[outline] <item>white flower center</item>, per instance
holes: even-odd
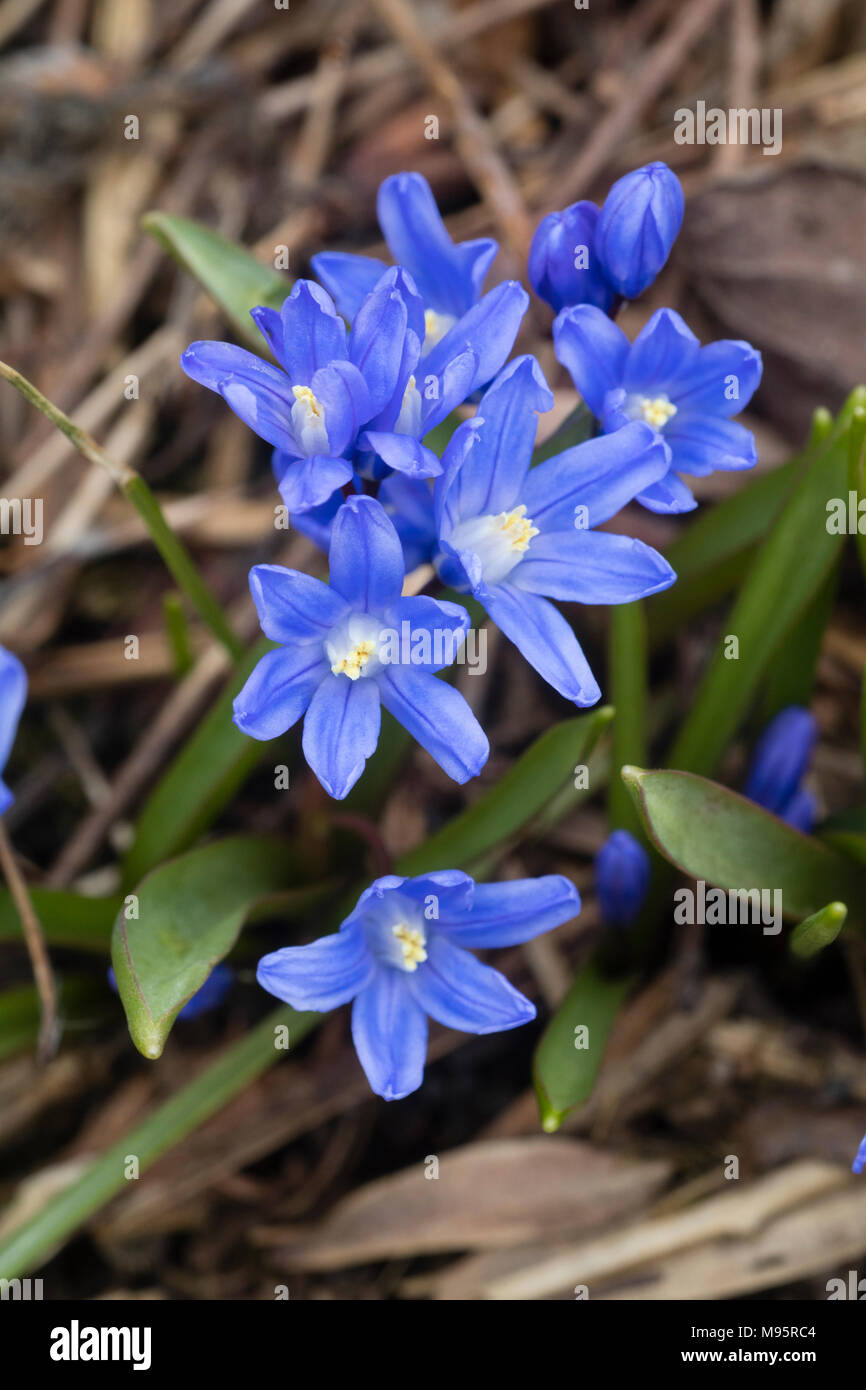
[[[441,314],[428,308],[425,312],[425,338],[422,350],[422,355],[426,355],[432,348],[436,346],[457,321],[455,315]]]
[[[526,506],[521,504],[507,512],[485,515],[458,523],[449,541],[455,549],[472,551],[480,558],[483,580],[490,585],[500,584],[522,559],[529,548],[532,538],[540,533],[526,514]]]
[[[293,432],[297,442],[306,455],[321,454],[330,455],[330,446],[325,421],[325,408],[308,386],[293,386],[292,391],[296,401],[291,410],[291,420]]]
[[[629,396],[626,406],[626,412],[633,420],[642,420],[657,430],[661,430],[677,412],[677,407],[670,399],[663,393],[653,397],[638,395]]]
[[[397,945],[397,950],[392,957],[392,962],[399,968],[408,973],[416,971],[419,964],[427,960],[426,943],[426,935],[421,927],[413,928],[402,921],[391,927],[391,933]]]
[[[325,649],[333,674],[346,676],[353,681],[373,674],[380,666],[378,653],[381,625],[378,620],[367,614],[352,614],[337,627],[330,632],[325,642]]]
[[[414,375],[409,377],[404,393],[400,411],[393,428],[394,433],[406,435],[416,438],[420,437],[422,423],[421,396],[417,388]]]

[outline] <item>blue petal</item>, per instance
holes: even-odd
[[[486,736],[463,696],[446,682],[422,668],[387,666],[379,680],[382,702],[389,711],[426,750],[452,779],[461,784],[478,774],[489,756],[489,745]]]
[[[577,506],[587,509],[579,515],[584,530],[610,519],[638,494],[667,474],[671,454],[666,444],[651,427],[641,422],[631,422],[616,432],[587,441],[548,459],[530,471],[521,498],[534,525],[541,530],[563,530],[577,525]]]
[[[622,535],[598,531],[547,532],[533,540],[526,557],[512,573],[513,583],[522,590],[559,600],[591,604],[615,604],[632,602],[663,590],[675,582],[676,575],[668,563],[658,552],[639,540]]]
[[[739,470],[753,467],[757,461],[757,450],[753,434],[738,422],[719,417],[678,413],[665,428],[665,438],[671,449],[673,468],[696,476],[705,476],[714,470]]]
[[[675,514],[687,512],[697,507],[697,502],[688,486],[673,471],[669,471],[664,477],[640,493],[636,500],[649,511],[659,514]]]
[[[192,996],[179,1012],[178,1019],[190,1020],[219,1006],[226,997],[232,986],[234,979],[232,969],[220,961],[215,966],[204,983]]]
[[[362,677],[354,681],[343,675],[328,674],[318,687],[310,703],[304,722],[302,745],[307,762],[329,795],[340,801],[346,796],[363,772],[366,761],[376,749],[379,735],[381,714],[377,681]]]
[[[852,1165],[852,1172],[856,1174],[861,1174],[866,1166],[866,1136],[864,1136],[858,1148],[858,1150]]]
[[[387,621],[400,640],[395,663],[435,672],[453,664],[470,624],[469,614],[460,605],[426,596],[402,597],[387,614]],[[418,653],[425,654],[429,651],[430,659],[426,661],[418,660]],[[407,626],[404,634],[404,622]]]
[[[322,647],[316,643],[292,648],[282,647],[263,656],[257,664],[233,703],[233,721],[240,730],[251,737],[265,741],[280,736],[298,721],[308,706],[322,680],[330,675]]]
[[[302,644],[315,640],[324,641],[330,631],[347,614],[347,603],[325,583],[307,574],[275,565],[260,564],[252,568],[249,577],[249,585],[262,630],[270,640],[281,643]]]
[[[693,368],[698,359],[701,344],[678,313],[670,309],[659,309],[653,314],[630,347],[622,376],[622,384],[627,392],[667,392],[674,396],[676,383]]]
[[[478,299],[486,273],[497,252],[497,243],[487,238],[455,246],[443,222],[428,182],[419,173],[400,173],[384,180],[379,189],[377,204],[378,220],[395,261],[406,267],[413,276],[428,307],[440,312],[459,316],[465,313]]]
[[[648,853],[630,832],[616,829],[608,838],[596,857],[595,864],[596,889],[603,921],[607,926],[622,927],[630,925],[640,911],[650,885],[651,865]]]
[[[363,301],[354,320],[349,347],[350,360],[361,372],[369,391],[371,410],[369,418],[381,412],[394,396],[401,378],[409,317],[409,310],[402,288],[407,278],[399,268],[393,268],[385,273],[373,292]]]
[[[263,381],[251,383],[235,378],[224,381],[221,388],[221,395],[234,413],[258,435],[276,448],[291,455],[298,456],[302,453],[294,436],[291,421],[291,409],[294,401],[287,397],[288,379],[283,375],[279,391]]]
[[[467,349],[448,361],[438,376],[430,372],[426,358],[421,366],[423,370],[421,407],[422,411],[422,435],[427,433],[448,416],[472,394],[479,379],[479,357],[477,352]]]
[[[348,924],[335,933],[303,946],[284,948],[266,955],[258,962],[257,982],[272,995],[299,1010],[321,1012],[327,1012],[353,999],[371,982],[375,969],[375,962],[367,946],[363,930],[356,924]]]
[[[436,477],[442,472],[441,462],[434,452],[409,435],[380,431],[365,431],[359,442],[362,448],[370,449],[389,467],[410,479],[422,479]]]
[[[571,920],[579,914],[581,908],[580,897],[573,883],[562,875],[549,875],[544,877],[476,885],[474,897],[468,911],[455,911],[440,906],[438,928],[446,933],[449,940],[459,946],[471,948],[504,947],[528,941]]]
[[[593,202],[580,201],[560,212],[551,213],[542,220],[533,236],[528,259],[528,276],[537,294],[557,312],[566,307],[587,303],[608,312],[615,297],[615,291],[605,278],[595,244],[595,236],[599,210]],[[575,264],[579,251],[587,263],[584,267]]]
[[[358,312],[365,297],[371,293],[388,267],[379,259],[348,253],[324,252],[311,256],[311,264],[315,274],[332,297],[339,312],[351,322]]]
[[[506,281],[494,288],[458,320],[422,361],[424,372],[441,375],[447,363],[467,350],[474,351],[479,359],[470,392],[490,381],[502,367],[512,348],[529,302],[527,293],[517,281]]]
[[[607,278],[626,299],[634,299],[648,287],[666,262],[682,223],[684,200],[679,178],[662,162],[657,161],[623,176],[612,187],[603,205],[596,232],[596,246]]]
[[[557,609],[544,598],[521,589],[510,583],[505,583],[478,595],[492,620],[547,682],[562,695],[582,707],[591,706],[601,698],[601,692],[571,627]]]
[[[440,536],[448,536],[464,516],[461,500],[464,493],[463,473],[468,475],[465,486],[466,493],[471,495],[472,487],[471,478],[476,471],[474,463],[476,452],[480,455],[482,448],[480,425],[482,420],[477,416],[464,422],[455,431],[442,454],[442,477],[434,484],[434,512],[436,528]]]
[[[332,458],[343,454],[356,439],[360,429],[372,414],[371,400],[366,384],[357,367],[347,361],[336,361],[315,372],[310,382],[311,390],[324,408],[325,424]]]
[[[809,765],[818,735],[817,721],[807,709],[799,706],[790,706],[779,713],[764,730],[755,748],[745,789],[745,795],[762,806],[778,814],[795,793],[801,780]]]
[[[433,932],[428,939],[428,959],[418,970],[407,976],[409,992],[429,1015],[444,1026],[475,1034],[486,1034],[515,1028],[535,1019],[535,1006],[509,983],[500,972],[480,962],[461,947],[453,945],[444,935]]]
[[[747,342],[736,340],[720,340],[702,347],[687,369],[681,372],[675,384],[673,397],[679,409],[692,414],[702,413],[725,416],[735,415],[748,404],[761,379],[762,371],[762,355]]]
[[[379,502],[371,497],[353,495],[339,509],[332,528],[330,552],[330,586],[356,608],[368,612],[380,612],[390,607],[401,595],[405,574],[402,550],[396,530]]]
[[[353,479],[353,468],[346,460],[318,455],[312,455],[302,459],[287,459],[279,483],[279,491],[283,502],[291,515],[306,512],[327,502],[335,491]]]
[[[295,385],[310,385],[314,374],[334,360],[347,358],[347,341],[345,324],[337,314],[331,297],[312,280],[298,280],[282,306],[281,313],[282,340],[278,343],[272,341],[273,350]]]
[[[807,788],[802,788],[794,793],[790,800],[779,812],[780,818],[794,828],[805,834],[810,834],[816,821],[818,808],[816,798]]]
[[[601,418],[607,393],[621,385],[629,344],[623,332],[600,310],[587,304],[561,311],[554,322],[553,333],[556,357],[566,367],[578,391],[595,416]]]
[[[478,436],[471,453],[471,467],[459,468],[453,481],[450,504],[462,518],[504,512],[522,498],[519,494],[528,470],[538,424],[538,412],[549,410],[553,404],[553,398],[536,360],[529,355],[519,357],[505,367],[483,396],[474,423]]]
[[[20,717],[26,701],[27,689],[27,678],[24,666],[13,653],[0,646],[0,771],[5,767],[15,738]],[[6,789],[10,802],[12,795]],[[0,811],[5,810],[7,806],[1,806]]]
[[[428,1028],[426,1015],[406,987],[406,974],[395,969],[381,967],[356,999],[352,1011],[352,1035],[358,1058],[373,1091],[387,1100],[398,1100],[418,1089],[422,1082],[426,1057]]]

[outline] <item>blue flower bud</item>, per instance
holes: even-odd
[[[799,786],[807,769],[818,733],[816,721],[809,711],[802,707],[790,706],[775,717],[763,732],[756,746],[745,786],[745,795],[806,834],[810,831],[815,817],[815,804],[809,793]]]
[[[581,201],[560,212],[551,213],[541,221],[533,237],[528,258],[528,277],[537,294],[557,311],[565,307],[588,303],[607,312],[615,296],[613,288],[605,279],[596,250],[596,232],[599,210],[593,202]]]
[[[684,209],[684,200],[679,178],[662,162],[654,162],[622,177],[612,187],[601,210],[596,231],[596,246],[603,273],[614,288],[627,299],[634,299],[651,284],[667,260],[680,228]]]
[[[852,1171],[856,1174],[861,1174],[866,1166],[866,1137],[865,1135],[859,1147],[854,1161],[852,1165]]]
[[[626,927],[634,920],[642,906],[649,887],[651,872],[649,854],[630,832],[616,829],[609,837],[596,857],[595,864],[596,890],[603,922],[610,927]]]

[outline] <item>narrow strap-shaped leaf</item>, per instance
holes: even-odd
[[[612,726],[611,749],[612,776],[609,783],[608,810],[610,829],[618,828],[640,833],[640,823],[630,796],[619,775],[621,767],[626,764],[643,764],[647,759],[647,628],[644,608],[640,602],[614,606],[610,612],[608,650],[608,681],[610,697],[617,713]]]
[[[533,1076],[543,1127],[548,1133],[557,1130],[568,1112],[584,1102],[592,1092],[612,1025],[630,988],[631,981],[626,977],[613,978],[602,975],[595,965],[590,964],[579,971],[567,995],[548,1025],[536,1050],[533,1065]]]

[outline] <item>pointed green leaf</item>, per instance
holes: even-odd
[[[277,838],[244,836],[218,841],[162,865],[143,879],[134,896],[137,902],[120,910],[112,937],[112,961],[133,1041],[146,1058],[158,1058],[178,1011],[206,981],[214,965],[231,951],[247,915],[261,901],[289,887],[298,872],[285,843]]]
[[[807,959],[829,946],[838,936],[847,918],[847,906],[841,902],[832,902],[797,925],[791,934],[789,944],[792,953],[803,959]]]
[[[278,308],[291,291],[292,281],[258,260],[248,251],[223,237],[206,226],[190,219],[156,211],[144,214],[142,227],[155,237],[178,263],[193,275],[202,287],[223,310],[239,334],[261,354],[265,355],[264,341],[250,318],[250,310],[258,304]]]
[[[866,925],[866,876],[840,855],[813,837],[803,835],[748,799],[708,779],[678,771],[646,771],[631,766],[622,772],[649,835],[662,854],[676,867],[692,877],[728,890],[780,889],[783,914],[788,918],[805,918],[819,911],[827,902],[844,898],[861,925]]]
[[[619,775],[622,765],[645,762],[647,755],[647,629],[644,606],[639,602],[614,606],[610,612],[608,650],[608,687],[616,712],[612,727],[611,764],[614,772],[609,784],[608,807],[610,829],[625,829],[640,836],[640,825],[630,796]]]
[[[495,848],[504,852],[508,840],[527,825],[566,785],[573,785],[575,766],[584,762],[613,717],[611,707],[601,707],[587,714],[557,724],[540,736],[502,777],[474,803],[399,862],[398,873],[413,875],[446,868],[464,868],[474,859]]]
[[[631,986],[630,979],[604,977],[594,965],[588,965],[578,973],[566,997],[547,1027],[537,1047],[533,1064],[533,1076],[543,1127],[548,1132],[556,1131],[569,1111],[584,1102],[592,1092],[613,1022]]]

